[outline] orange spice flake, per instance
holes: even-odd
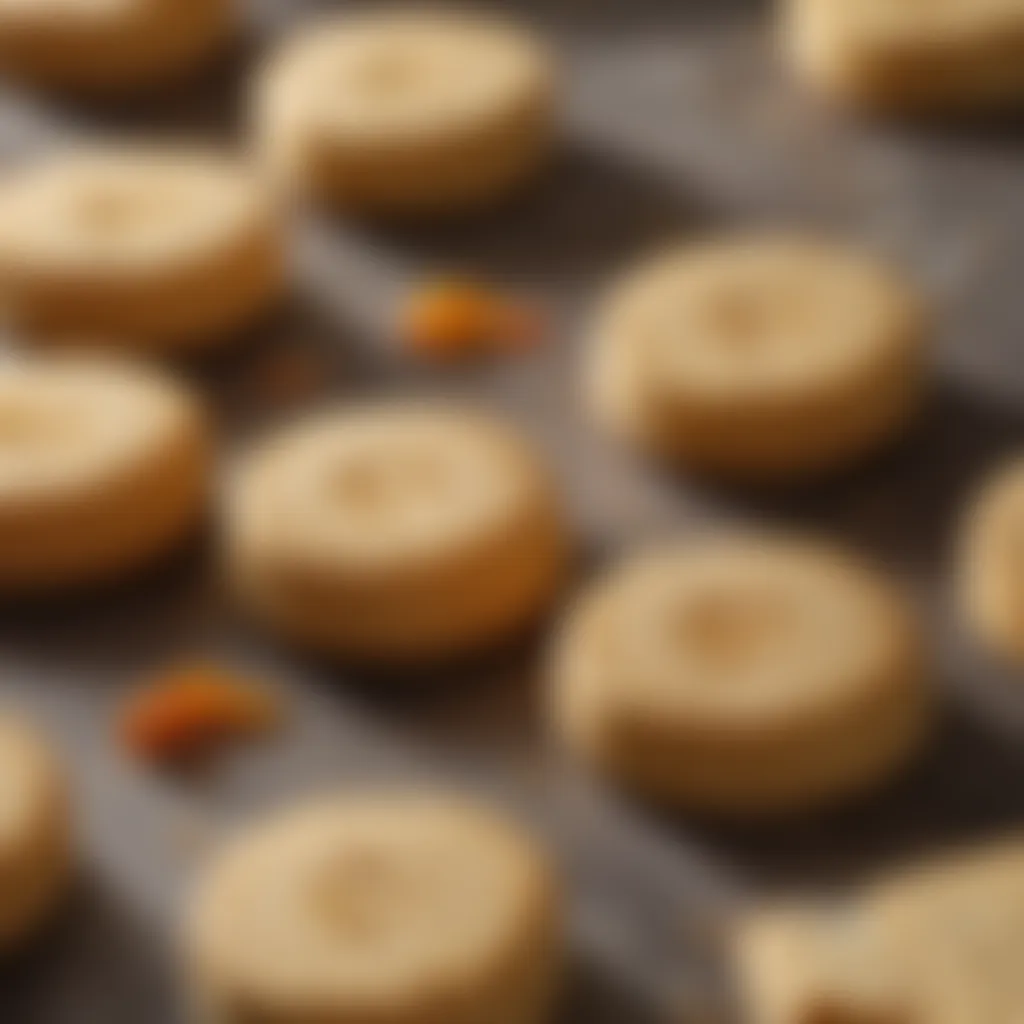
[[[416,289],[408,298],[402,311],[401,330],[404,343],[415,354],[434,360],[452,360],[492,352],[523,348],[539,341],[543,333],[543,319],[538,311],[527,304],[481,285],[466,281],[444,280],[426,284]]]
[[[131,696],[122,708],[118,720],[119,738],[124,749],[134,758],[151,763],[166,763],[190,759],[207,752],[226,741],[265,733],[280,723],[281,711],[278,702],[262,688],[245,678],[212,664],[192,664],[168,670]]]

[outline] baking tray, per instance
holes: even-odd
[[[384,688],[291,655],[236,621],[218,588],[213,547],[208,538],[144,579],[100,596],[0,613],[0,699],[38,715],[58,738],[73,769],[85,865],[72,904],[42,945],[0,971],[0,1020],[7,1024],[168,1024],[181,1018],[175,981],[175,923],[184,894],[209,845],[230,825],[301,794],[342,786],[436,782],[480,793],[530,822],[548,839],[564,868],[572,898],[571,965],[563,1020],[575,1024],[693,1024],[732,1019],[718,939],[735,910],[762,893],[849,881],[907,854],[1007,828],[1024,816],[1024,698],[1018,682],[984,663],[961,638],[946,599],[951,535],[965,500],[980,477],[1024,439],[1024,303],[1019,282],[1024,246],[1024,133],[1013,122],[928,127],[861,123],[817,105],[788,80],[773,51],[767,6],[742,0],[556,0],[523,6],[556,40],[566,69],[565,143],[556,167],[534,190],[493,214],[452,227],[378,232],[314,216],[295,226],[296,294],[288,309],[236,350],[187,370],[217,410],[223,454],[307,404],[396,391],[452,391],[508,413],[542,446],[561,472],[581,543],[580,578],[633,543],[712,520],[767,520],[826,532],[889,564],[917,590],[933,624],[937,676],[951,706],[939,739],[913,771],[882,794],[820,819],[732,830],[654,812],[581,779],[548,749],[540,713],[537,640],[445,677]],[[798,493],[760,497],[717,491],[639,461],[592,431],[578,401],[578,358],[591,302],[610,274],[669,238],[764,222],[817,226],[843,233],[903,261],[936,300],[940,372],[933,403],[913,435],[868,465]],[[206,654],[250,670],[284,691],[293,719],[279,741],[238,752],[197,777],[168,780],[122,763],[110,736],[110,715],[124,691],[156,667]],[[103,135],[181,135],[231,141],[244,138],[244,83],[269,36],[323,4],[267,0],[249,5],[252,39],[212,76],[170,96],[105,113],[0,92],[0,160]],[[403,284],[438,270],[459,270],[536,294],[551,310],[553,334],[535,353],[440,373],[411,366],[392,343],[389,320]],[[286,351],[318,366],[313,394],[286,396],[265,386]]]

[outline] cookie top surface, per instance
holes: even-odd
[[[220,986],[243,991],[264,1007],[307,1007],[324,1012],[440,1003],[464,991],[479,975],[502,971],[536,936],[550,910],[552,881],[545,861],[525,839],[486,812],[445,798],[389,795],[324,801],[283,815],[236,841],[214,866],[201,887],[191,922],[192,949],[205,971],[216,977]]]
[[[65,29],[70,18],[71,24],[80,23],[87,25],[100,24],[110,20],[118,21],[139,11],[154,6],[154,0],[0,0],[0,29],[6,22],[38,24],[45,27],[48,23],[53,24],[55,18],[60,18],[60,27]]]
[[[823,545],[782,537],[720,538],[698,548],[691,544],[662,547],[625,563],[582,600],[558,651],[561,681],[615,708],[625,721],[631,715],[670,722],[676,718],[754,729],[855,702],[877,688],[903,684],[899,674],[913,664],[915,632],[906,605],[874,573],[844,553]]]
[[[863,1021],[927,1021],[939,1024],[1016,1020],[1024,997],[1024,983],[1019,970],[1020,937],[1024,929],[1024,849],[1019,835],[970,850],[947,854],[882,875],[873,884],[835,905],[800,905],[756,912],[737,932],[736,956],[753,1016],[759,1019],[835,1019]]]
[[[600,328],[606,343],[628,347],[649,392],[667,402],[738,403],[781,402],[825,392],[912,356],[921,340],[918,309],[902,285],[874,262],[821,242],[797,238],[764,236],[682,248],[664,254],[628,277],[613,293]]]
[[[0,365],[0,509],[12,510],[41,501],[57,500],[110,484],[158,459],[184,437],[200,429],[201,411],[188,394],[168,379],[143,368],[109,359],[76,357],[55,357]]]
[[[285,107],[300,106],[320,130],[330,136],[367,140],[407,139],[410,133],[471,130],[477,124],[530,105],[546,94],[551,74],[548,58],[541,44],[527,32],[496,17],[422,10],[410,12],[348,17],[317,26],[296,38],[271,66],[262,83],[264,101]]]
[[[401,567],[457,556],[516,530],[550,499],[547,477],[523,442],[502,425],[483,415],[441,406],[392,404],[323,414],[304,421],[273,439],[243,461],[228,492],[228,512],[243,543],[270,549],[293,564],[344,569]]]
[[[1001,49],[1006,41],[1001,34],[1007,31],[1019,32],[1024,25],[1024,10],[1018,0],[935,0],[926,4],[913,0],[861,0],[854,4],[838,0],[792,0],[798,12],[841,34],[841,40],[848,45],[866,45],[884,48],[905,44],[918,46],[937,45],[973,46],[981,40],[988,40]]]
[[[1019,969],[1019,949],[1024,930],[1024,849],[1018,836],[971,851],[946,856],[899,873],[883,882],[868,904],[867,913],[876,919],[882,936],[878,958],[905,988],[915,1018],[949,1024],[978,1020],[1007,1021],[1016,1019],[1024,1002],[1024,980]]]
[[[269,199],[255,178],[239,164],[212,152],[194,150],[117,148],[57,158],[15,172],[0,182],[0,262],[15,272],[76,275],[107,273],[142,275],[174,268],[236,243],[256,224],[263,223],[269,215]]]
[[[26,846],[30,847],[36,842],[39,831],[48,827],[47,818],[53,806],[55,793],[59,786],[56,765],[44,744],[30,729],[13,717],[3,714],[0,718],[0,871],[8,859],[19,856]]]

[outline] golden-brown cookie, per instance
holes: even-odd
[[[661,546],[628,561],[583,596],[559,636],[552,669],[554,726],[567,748],[600,772],[658,800],[721,815],[753,815],[804,810],[844,798],[888,777],[918,748],[931,717],[921,642],[912,611],[891,584],[852,556],[824,545],[787,538],[754,535]]]
[[[549,1016],[562,960],[560,896],[550,864],[529,838],[488,811],[445,797],[379,794],[322,801],[281,815],[241,836],[216,861],[200,885],[186,937],[196,1003],[217,1024],[297,1024],[314,1020],[329,1024],[371,1020],[399,1024],[539,1024]]]
[[[15,78],[72,93],[122,95],[161,84],[187,74],[214,54],[229,38],[238,20],[234,0],[0,0],[0,71]]]
[[[225,517],[229,563],[240,599],[262,619],[294,640],[333,654],[389,662],[463,654],[512,635],[533,620],[556,593],[565,568],[566,533],[551,478],[529,447],[508,428],[485,416],[451,407],[395,402],[319,414],[272,438],[243,461],[228,490]]]
[[[0,305],[8,319],[31,336],[77,344],[115,345],[150,352],[175,352],[205,347],[231,339],[266,313],[281,296],[284,283],[284,244],[278,216],[268,190],[243,165],[212,151],[156,147],[116,148],[58,156],[9,174],[0,184]]]
[[[80,357],[48,357],[0,364],[0,592],[20,592],[83,584],[119,575],[165,553],[197,524],[206,492],[208,459],[205,417],[194,399],[173,381],[138,367],[108,359]]]
[[[1008,106],[1024,102],[1024,9],[1018,0],[941,0],[924,4],[911,0],[788,0],[784,6],[784,42],[797,69],[813,86],[843,101],[874,110],[902,112],[919,111],[937,112]]]
[[[419,9],[347,16],[304,29],[270,64],[257,85],[255,116],[261,152],[275,175],[291,187],[347,210],[379,216],[452,212],[498,198],[536,171],[552,147],[555,90],[551,60],[542,44],[522,27],[488,14]]]
[[[908,287],[896,276],[869,259],[835,246],[804,238],[769,235],[681,247],[641,266],[616,287],[600,313],[586,374],[590,405],[602,423],[647,449],[707,473],[751,481],[787,479],[830,469],[877,447],[903,427],[918,406],[927,362],[922,311]]]

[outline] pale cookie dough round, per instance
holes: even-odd
[[[11,593],[78,585],[121,575],[166,552],[197,524],[205,497],[208,462],[206,420],[195,400],[176,383],[143,369],[108,359],[68,356],[0,364],[0,592]]]
[[[557,882],[547,859],[528,837],[490,812],[444,797],[379,794],[324,800],[273,819],[230,844],[201,881],[188,923],[186,943],[194,996],[203,1018],[223,1024],[294,1024],[312,1020],[332,1024],[374,1020],[389,1024],[538,1024],[549,1017],[562,960],[561,908]]]
[[[306,29],[271,62],[256,86],[255,113],[260,150],[275,176],[295,190],[347,210],[370,215],[437,214],[476,206],[501,197],[539,169],[553,146],[555,85],[551,59],[542,43],[520,26],[488,14],[416,10],[346,16]]]
[[[909,113],[965,112],[982,108],[1007,107],[1024,103],[1024,8],[1018,0],[943,0],[924,4],[911,0],[788,0],[783,6],[783,43],[797,71],[821,92],[850,104],[882,112]]]
[[[244,166],[213,151],[158,147],[115,148],[54,157],[10,174],[0,183],[0,305],[6,317],[30,335],[72,343],[116,345],[140,351],[168,353],[207,347],[233,338],[264,315],[282,294],[285,274],[283,233],[270,191]]]
[[[70,813],[63,772],[44,740],[18,719],[0,711],[0,953],[8,953],[32,937],[54,911],[69,882],[72,869]]]
[[[553,713],[556,728],[567,748],[599,771],[658,800],[724,816],[804,811],[853,794],[895,771],[919,745],[931,717],[919,634],[912,610],[885,580],[846,553],[816,543],[772,536],[741,536],[665,545],[629,561],[584,596],[565,626],[553,658]]]
[[[971,627],[984,642],[1001,656],[1018,663],[1024,663],[1024,460],[1018,460],[1001,470],[984,488],[972,507],[962,532],[958,584],[960,605]]]
[[[239,20],[234,0],[0,0],[0,73],[49,88],[91,95],[130,95],[138,89],[162,85],[187,74],[208,59],[230,38]]]
[[[814,239],[764,235],[679,247],[641,266],[614,289],[599,315],[586,375],[589,404],[600,421],[648,450],[713,475],[753,482],[789,479],[827,470],[873,449],[901,429],[919,405],[926,366],[924,315],[911,291],[897,276],[863,256]]]
[[[507,638],[530,624],[553,597],[564,575],[566,536],[552,480],[528,446],[506,427],[486,416],[446,406],[391,403],[320,413],[275,436],[241,462],[225,497],[225,527],[229,566],[240,599],[261,619],[295,641],[335,655],[386,662],[459,656]]]

